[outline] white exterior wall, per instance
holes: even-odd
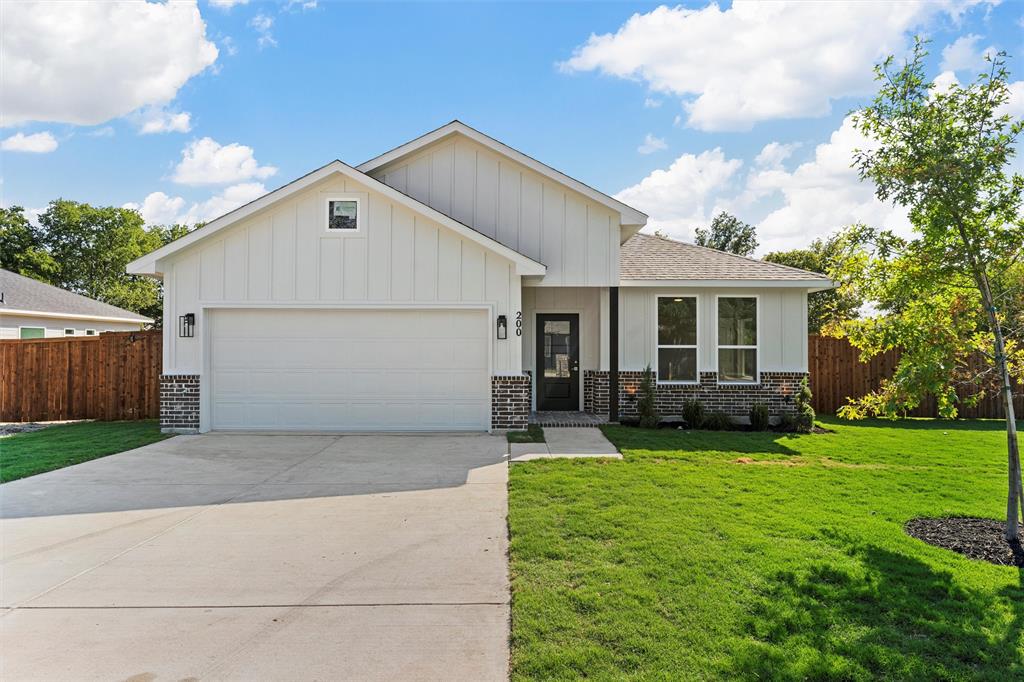
[[[372,175],[392,187],[546,265],[548,271],[539,286],[614,286],[619,283],[619,214],[463,136],[454,136],[422,149],[415,155],[374,170]]]
[[[505,314],[511,322],[520,307],[520,278],[513,263],[454,232],[395,203],[365,185],[336,175],[173,255],[160,264],[165,283],[164,327],[168,330],[164,347],[164,372],[168,374],[203,373],[204,308],[272,306],[322,308],[367,307],[486,307],[493,327],[494,316]],[[356,193],[363,202],[360,229],[352,233],[328,233],[325,228],[326,199],[336,193]],[[491,362],[493,374],[521,373],[521,346],[514,334],[499,342],[492,330]],[[177,333],[177,317],[191,312],[197,314],[194,338],[180,338]]]
[[[142,329],[142,323],[102,321],[84,321],[79,319],[40,317],[9,314],[2,314],[0,318],[0,339],[20,339],[20,327],[45,327],[45,338],[65,337],[64,329],[75,328],[75,336],[85,336],[88,330],[95,330],[97,334],[106,331],[137,331]]]
[[[790,288],[719,288],[715,289],[695,288],[654,288],[622,287],[620,291],[620,370],[642,370],[648,363],[656,369],[655,354],[657,337],[656,297],[660,295],[677,296],[696,295],[698,299],[698,371],[717,371],[716,324],[716,296],[757,296],[759,311],[758,340],[758,364],[760,371],[807,371],[807,327],[806,290]]]

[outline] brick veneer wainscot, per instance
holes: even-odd
[[[200,375],[160,375],[160,425],[162,431],[174,433],[198,433],[200,418]]]
[[[735,417],[747,417],[752,404],[766,403],[772,416],[796,412],[792,400],[801,380],[808,375],[802,372],[762,372],[759,384],[717,384],[717,372],[700,372],[700,384],[664,384],[656,386],[656,408],[664,416],[679,416],[686,400],[699,399],[707,412],[722,412]],[[608,379],[609,372],[604,370],[584,370],[584,410],[607,415],[609,390]],[[622,417],[638,417],[637,402],[643,371],[619,371],[619,412]]]
[[[521,375],[500,375],[492,376],[492,410],[491,425],[492,429],[513,430],[522,430],[527,428],[529,419],[531,398],[531,377],[526,374]]]

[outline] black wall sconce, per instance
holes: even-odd
[[[507,317],[504,315],[499,315],[497,318],[497,339],[502,340],[507,339]]]
[[[190,338],[194,337],[195,316],[194,313],[189,313],[179,317],[179,336],[185,338]]]

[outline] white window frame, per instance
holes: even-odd
[[[98,332],[94,329],[87,329],[84,333],[88,336],[96,336]]]
[[[700,341],[701,323],[700,318],[701,306],[700,297],[696,294],[690,294],[664,295],[660,294],[655,296],[654,327],[654,371],[656,372],[658,385],[699,385],[700,381],[701,363]],[[659,301],[663,298],[675,299],[692,298],[695,304],[696,343],[691,345],[663,345],[658,343],[659,319],[658,321]],[[658,354],[661,348],[681,348],[685,349],[694,348],[696,356],[695,375],[694,380],[662,380],[657,370],[660,366]]]
[[[21,333],[23,329],[41,329],[43,332],[43,336],[38,338],[46,338],[46,328],[33,325],[20,325],[18,328],[18,340],[35,340],[33,339],[22,339]]]
[[[65,337],[74,336],[76,335],[76,330],[72,328],[64,328],[63,330],[63,334]]]
[[[333,194],[324,197],[323,204],[323,220],[324,232],[329,235],[350,235],[362,232],[365,217],[364,214],[364,202],[363,197],[353,194]],[[355,229],[330,229],[330,204],[334,201],[347,201],[356,203],[356,225]]]
[[[714,325],[715,343],[714,352],[717,381],[718,385],[759,385],[762,368],[760,344],[762,330],[761,307],[761,296],[757,294],[718,294],[715,298]],[[755,300],[756,311],[755,320],[756,329],[754,345],[721,345],[718,338],[719,326],[719,301],[723,298],[751,298]],[[727,380],[722,380],[719,364],[719,349],[755,349],[755,361],[757,369],[755,381]]]

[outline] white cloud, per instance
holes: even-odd
[[[687,153],[680,156],[666,169],[655,170],[637,184],[627,188],[615,195],[617,199],[648,213],[651,217],[648,223],[649,227],[665,230],[668,234],[686,239],[692,239],[693,228],[708,224],[711,202],[715,196],[727,190],[744,163],[737,159],[727,159],[721,149],[716,148],[697,155]]]
[[[318,0],[289,0],[282,11],[290,11],[296,8],[300,9],[303,11],[316,9],[318,5]]]
[[[48,131],[27,135],[19,132],[3,140],[0,144],[0,150],[11,152],[44,153],[48,153],[57,149],[58,143],[54,136]]]
[[[1008,114],[1017,118],[1024,118],[1024,80],[1010,83],[1008,86],[1010,96],[1008,102],[1001,108],[1000,113]]]
[[[257,42],[260,49],[268,47],[276,47],[278,43],[272,34],[271,30],[274,22],[273,18],[261,13],[253,17],[248,23],[259,35]]]
[[[126,203],[122,207],[138,210],[147,224],[155,225],[184,224],[194,224],[198,222],[208,222],[260,197],[267,193],[267,189],[261,182],[235,184],[225,188],[205,201],[192,203],[185,211],[186,201],[183,197],[171,197],[160,191],[151,193],[140,203]]]
[[[178,112],[169,110],[165,108],[153,107],[141,111],[138,120],[140,135],[173,132],[180,132],[185,133],[191,131],[191,114],[187,112]]]
[[[220,41],[227,55],[232,57],[238,54],[238,48],[234,40],[231,36],[226,36]]]
[[[800,145],[799,143],[784,144],[777,142],[771,142],[764,146],[755,159],[755,165],[762,167],[775,168],[780,167],[783,162],[790,157],[793,153]]]
[[[639,153],[644,155],[653,153],[657,151],[667,149],[667,142],[662,138],[655,137],[653,134],[649,133],[645,137],[644,142],[636,149]]]
[[[104,126],[85,133],[89,136],[94,137],[111,137],[115,136],[115,129],[111,126]]]
[[[204,137],[188,144],[182,151],[182,158],[176,167],[172,179],[176,183],[191,185],[218,184],[236,183],[247,180],[268,178],[277,172],[277,168],[270,166],[260,166],[256,160],[252,148],[236,143],[221,145],[209,137]]]
[[[219,9],[227,11],[237,5],[244,5],[248,4],[249,0],[209,0],[210,5]]]
[[[154,3],[132,2],[68,2],[42,1],[5,3],[0,46],[0,98],[4,103],[0,111],[0,125],[9,126],[31,121],[51,121],[94,126],[147,105],[159,105],[171,101],[185,82],[214,63],[218,55],[216,46],[206,39],[204,22],[195,3],[180,2]]]
[[[961,85],[954,71],[943,71],[933,79],[933,83],[934,87],[929,95],[932,99],[935,95],[947,93],[951,87]]]
[[[908,33],[944,11],[955,16],[978,0],[946,0],[942,2],[816,2],[766,3],[737,1],[724,11],[715,3],[698,10],[662,6],[645,14],[634,14],[614,33],[592,36],[560,67],[567,72],[595,71],[645,83],[651,91],[683,97],[689,125],[702,130],[746,130],[759,121],[825,115],[836,98],[873,93],[872,65],[885,55],[902,53],[908,46]]]
[[[650,97],[647,97],[644,101],[643,106],[650,109],[657,108],[661,106],[663,102],[662,100]]]
[[[942,51],[942,61],[939,69],[946,71],[969,71],[973,73],[978,73],[984,70],[986,63],[984,59],[986,55],[993,55],[998,51],[992,46],[979,50],[977,46],[982,37],[975,34],[967,34],[948,45]]]

